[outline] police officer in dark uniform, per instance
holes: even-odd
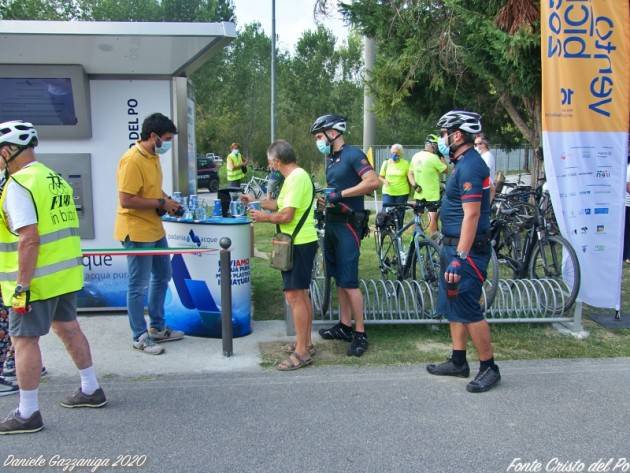
[[[380,185],[378,177],[362,151],[355,147],[345,144],[343,135],[346,130],[346,118],[329,114],[317,118],[309,131],[314,138],[318,149],[326,158],[326,173],[327,185],[331,190],[327,195],[324,254],[327,274],[334,277],[337,285],[340,308],[340,322],[332,327],[318,331],[323,338],[351,341],[347,356],[361,356],[369,347],[364,325],[363,297],[358,287],[358,266],[362,233],[367,224],[364,220],[366,216],[364,208],[364,195],[369,194]],[[355,322],[354,333],[352,327],[352,318]]]
[[[482,132],[480,114],[454,109],[442,116],[437,125],[441,130],[441,148],[450,147],[450,157],[455,167],[447,182],[444,196],[442,200],[440,216],[443,236],[441,258],[444,271],[440,279],[438,299],[438,313],[446,315],[449,321],[453,348],[451,357],[444,363],[427,365],[427,371],[433,375],[467,377],[471,373],[466,358],[466,344],[469,335],[478,353],[480,361],[479,374],[466,386],[469,392],[486,392],[500,382],[499,367],[494,362],[489,325],[485,319],[480,304],[483,283],[491,251],[489,238],[490,220],[490,181],[488,167],[473,146],[475,134]]]

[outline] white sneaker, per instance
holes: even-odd
[[[138,341],[133,341],[133,348],[137,350],[141,351],[147,354],[156,355],[160,355],[165,351],[164,348],[156,344],[149,336],[147,332],[143,333]]]

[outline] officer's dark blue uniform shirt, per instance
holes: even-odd
[[[326,159],[326,175],[327,185],[340,191],[349,188],[354,187],[362,181],[362,176],[367,172],[373,170],[365,155],[360,149],[346,144],[341,150],[333,154]],[[343,211],[340,209],[346,206],[355,211],[360,211],[364,210],[364,196],[357,196],[355,197],[344,197],[334,210]]]
[[[479,154],[474,148],[470,148],[456,161],[454,170],[448,178],[444,195],[442,199],[440,217],[442,224],[442,233],[447,236],[456,238],[460,236],[462,223],[464,215],[462,203],[481,202],[481,211],[477,229],[477,236],[489,232],[490,224],[490,188],[489,169]]]

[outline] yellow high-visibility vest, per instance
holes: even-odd
[[[36,162],[11,175],[0,198],[0,287],[5,304],[9,304],[17,284],[18,268],[18,235],[12,233],[3,209],[6,198],[6,190],[8,186],[19,185],[28,190],[35,205],[38,220],[37,227],[40,239],[39,252],[33,278],[30,283],[31,301],[43,300],[80,290],[83,286],[83,270],[79,231],[79,221],[74,201],[72,187],[58,174],[41,163]]]
[[[227,181],[234,181],[239,180],[245,177],[242,168],[234,169],[230,169],[228,166],[227,171]],[[240,152],[233,152],[228,155],[227,159],[231,160],[234,166],[240,166],[243,161],[242,156]]]

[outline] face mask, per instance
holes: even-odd
[[[450,153],[450,149],[446,142],[446,140],[443,136],[438,139],[438,149],[441,154],[446,157],[448,157]]]
[[[325,139],[321,139],[316,141],[316,145],[318,149],[322,154],[326,156],[330,155],[331,147],[329,143]]]
[[[156,143],[155,152],[161,155],[164,154],[170,150],[172,146],[172,141],[161,141],[160,139],[161,144],[159,147]]]
[[[392,153],[390,156],[393,161],[398,161],[400,158],[400,156],[395,153]]]

